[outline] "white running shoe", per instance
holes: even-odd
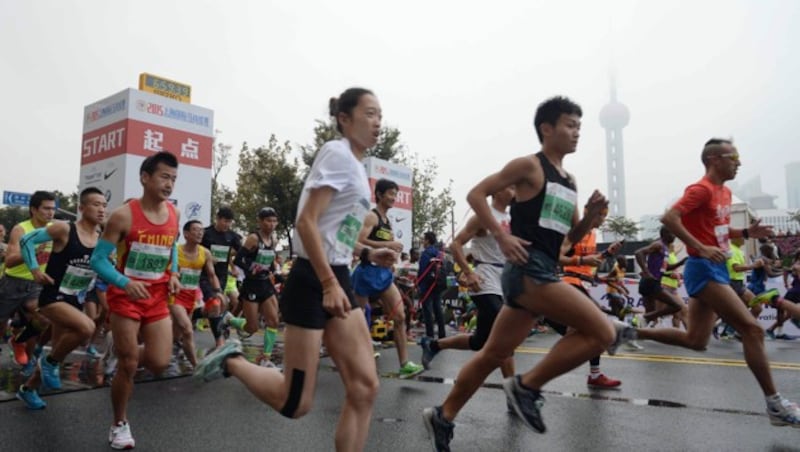
[[[112,449],[120,450],[133,449],[135,446],[135,441],[131,433],[129,422],[121,422],[111,427],[109,433],[109,443]]]
[[[627,342],[626,341],[626,346],[629,350],[634,351],[639,351],[644,350],[644,347],[639,344],[636,340],[631,340]]]

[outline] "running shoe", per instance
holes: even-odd
[[[224,376],[224,371],[222,366],[225,359],[232,356],[242,355],[241,342],[234,340],[230,340],[207,355],[200,361],[195,369],[193,376],[194,380],[211,381],[220,378]]]
[[[31,376],[34,372],[36,367],[36,362],[32,360],[31,359],[28,363],[23,366],[20,372],[22,376],[27,378]]]
[[[40,410],[46,408],[47,403],[40,398],[37,391],[32,389],[24,390],[23,391],[22,384],[16,393],[16,398],[24,402],[27,408],[33,410]]]
[[[780,292],[776,289],[771,289],[757,295],[748,303],[748,307],[753,307],[759,305],[772,305],[774,301],[780,298]]]
[[[228,337],[229,333],[230,324],[230,320],[234,316],[228,311],[226,311],[220,320],[217,324],[216,329],[216,333],[219,338],[223,336]]]
[[[504,390],[513,407],[516,414],[528,427],[539,433],[544,433],[546,430],[541,414],[541,409],[545,402],[544,398],[539,391],[530,390],[522,387],[520,383],[520,378],[518,375],[504,380],[503,385]]]
[[[601,373],[598,377],[594,378],[590,375],[587,380],[587,387],[594,389],[610,389],[617,388],[621,385],[621,381],[608,377]]]
[[[796,428],[800,428],[800,409],[796,404],[789,401],[788,399],[781,397],[780,402],[778,403],[768,403],[767,409],[767,413],[770,419],[771,424],[775,426],[791,426]]]
[[[111,448],[118,450],[134,449],[135,445],[135,441],[131,433],[129,422],[119,422],[118,424],[114,425],[110,428],[108,440]]]
[[[41,374],[42,383],[43,389],[56,390],[61,390],[61,382],[59,372],[59,364],[54,365],[47,362],[46,356],[42,356],[39,360],[39,367]]]
[[[631,340],[626,342],[626,347],[631,351],[639,351],[644,350],[644,347],[641,345],[635,340]]]
[[[86,349],[86,355],[93,359],[98,359],[101,355],[94,345],[90,344]]]
[[[269,359],[264,359],[259,362],[259,366],[262,367],[266,368],[281,369],[276,364]]]
[[[614,341],[609,346],[607,350],[609,355],[615,355],[619,346],[623,343],[637,338],[636,329],[623,322],[614,319],[610,319],[616,331],[616,336]]]
[[[776,340],[776,336],[773,330],[768,329],[766,330],[765,331],[765,336],[770,340]]]
[[[12,347],[14,359],[17,364],[21,366],[24,366],[28,364],[29,360],[25,344],[23,343],[19,343],[12,338],[9,342]]]
[[[448,421],[442,417],[441,407],[431,407],[423,409],[423,421],[424,423],[435,452],[450,452],[449,444],[453,437],[454,427],[454,423]]]
[[[399,370],[399,378],[404,379],[411,378],[423,372],[425,369],[423,366],[412,362],[413,361],[407,361]]]
[[[229,320],[229,324],[237,331],[237,333],[244,331],[246,320],[245,318],[231,316]]]
[[[438,351],[433,351],[430,344],[434,340],[429,337],[425,336],[419,339],[419,344],[422,350],[421,363],[425,370],[428,370],[430,366],[430,363],[438,353]]]

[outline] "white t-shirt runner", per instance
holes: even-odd
[[[298,205],[298,216],[303,209],[308,197],[310,190],[323,187],[330,187],[336,190],[327,208],[320,216],[317,227],[322,238],[323,246],[329,264],[349,266],[352,261],[353,250],[365,217],[369,210],[370,189],[365,167],[353,154],[348,140],[343,138],[325,143],[316,156],[303,188]],[[308,255],[298,233],[297,235],[297,256],[308,259]]]

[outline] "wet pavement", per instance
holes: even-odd
[[[751,374],[744,365],[741,344],[735,341],[712,341],[707,352],[699,353],[644,341],[645,350],[634,353],[623,350],[615,357],[603,357],[602,368],[609,375],[624,380],[621,389],[611,391],[591,390],[586,387],[587,364],[546,385],[544,419],[549,429],[546,434],[533,433],[507,413],[499,372],[494,372],[457,418],[453,451],[575,450],[698,451],[800,451],[800,429],[771,427],[764,413],[764,400]],[[179,363],[171,369],[170,377],[156,379],[141,372],[128,410],[138,450],[287,450],[333,450],[332,439],[344,391],[330,359],[321,362],[314,410],[301,420],[287,420],[256,400],[233,378],[200,385],[185,377],[188,368]],[[111,410],[101,360],[86,359],[85,354],[73,353],[62,371],[65,389],[57,394],[44,394],[48,409],[32,413],[13,397],[19,378],[19,367],[10,363],[7,345],[0,356],[0,400],[9,400],[0,404],[0,442],[3,450],[109,450],[106,442]],[[421,410],[444,400],[460,368],[472,353],[464,351],[444,351],[435,358],[431,370],[409,381],[392,377],[398,366],[394,349],[384,349],[378,363],[382,379],[366,449],[383,451],[432,450],[421,421]],[[766,341],[775,380],[780,392],[795,401],[800,399],[800,341]],[[558,337],[552,334],[531,336],[516,352],[517,371],[529,370]],[[251,359],[257,355],[262,338],[253,337],[246,348]],[[199,333],[199,349],[203,351],[211,345],[210,333]],[[419,361],[419,348],[410,345],[412,359]]]

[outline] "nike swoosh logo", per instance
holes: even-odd
[[[407,219],[408,218],[403,217],[403,218],[396,217],[395,220],[396,223],[399,223]]]
[[[115,168],[109,172],[105,172],[104,175],[104,179],[107,179],[117,171],[117,168]]]

